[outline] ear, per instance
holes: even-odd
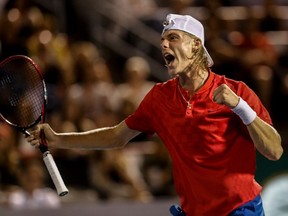
[[[191,46],[192,44],[192,53],[198,52],[198,51],[201,47],[201,40],[197,38],[193,39],[195,40],[192,40]]]
[[[194,44],[195,42],[195,46],[198,48],[200,48],[201,44],[201,40],[197,38],[196,37]]]

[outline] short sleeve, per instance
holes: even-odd
[[[152,114],[153,112],[152,108],[153,102],[153,92],[155,88],[156,87],[153,87],[144,98],[134,113],[128,116],[125,120],[125,122],[130,129],[137,130],[149,134],[147,135],[151,135],[155,132],[153,126]]]

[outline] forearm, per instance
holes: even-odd
[[[268,124],[258,117],[256,117],[254,121],[251,124],[247,125],[247,128],[256,148],[260,153],[266,157],[271,160],[279,160],[283,152],[283,149],[281,145],[281,138],[277,131],[270,125]]]
[[[234,112],[241,118],[242,122],[246,125],[249,132],[251,138],[256,148],[260,153],[266,157],[271,160],[276,160],[280,159],[281,155],[282,155],[283,151],[281,144],[281,138],[277,131],[270,125],[257,116],[256,112],[244,101],[239,97],[239,102],[236,107],[232,108],[233,112]]]
[[[119,124],[115,126],[111,127],[100,128],[84,132],[64,133],[54,133],[54,135],[50,134],[49,146],[48,147],[65,149],[69,148],[88,149],[109,149],[118,148],[122,147],[129,142],[129,141],[140,133],[139,131],[132,130],[127,127],[124,121]],[[53,130],[46,130],[50,132]]]
[[[281,144],[281,138],[277,131],[270,125],[257,116],[257,114],[248,104],[248,103],[234,93],[226,84],[223,84],[214,90],[213,97],[213,101],[219,104],[224,104],[229,107],[230,107],[233,112],[239,116],[242,121],[247,127],[251,138],[256,148],[260,153],[266,157],[271,160],[276,160],[280,159],[281,155],[282,155],[283,151]],[[245,146],[242,147],[245,148]]]
[[[117,137],[114,133],[113,127],[106,127],[108,128],[104,128],[96,129],[84,132],[59,133],[56,133],[56,136],[57,144],[54,146],[58,148],[68,149],[72,148],[87,149],[106,149],[117,148],[121,147],[126,144],[121,139],[117,139]]]

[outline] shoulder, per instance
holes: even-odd
[[[246,83],[240,80],[236,80],[231,78],[229,78],[223,75],[214,74],[214,82],[216,82],[216,84],[221,84],[225,83],[226,84],[234,91],[239,93],[245,91],[252,91]]]
[[[154,86],[154,90],[169,91],[170,91],[176,87],[177,86],[178,78],[175,77],[175,78],[170,79],[164,82],[158,83],[157,82]]]

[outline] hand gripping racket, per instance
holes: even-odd
[[[27,135],[31,134],[26,130],[31,128],[40,122],[45,123],[45,110],[47,102],[47,93],[44,79],[37,65],[29,57],[21,55],[14,55],[6,59],[0,63],[0,116],[3,120],[23,133]],[[41,135],[41,143],[39,148],[43,155],[43,159],[46,166],[58,193],[59,196],[63,196],[67,194],[68,190],[65,185],[60,174],[52,156],[48,149],[46,142],[44,132]]]

